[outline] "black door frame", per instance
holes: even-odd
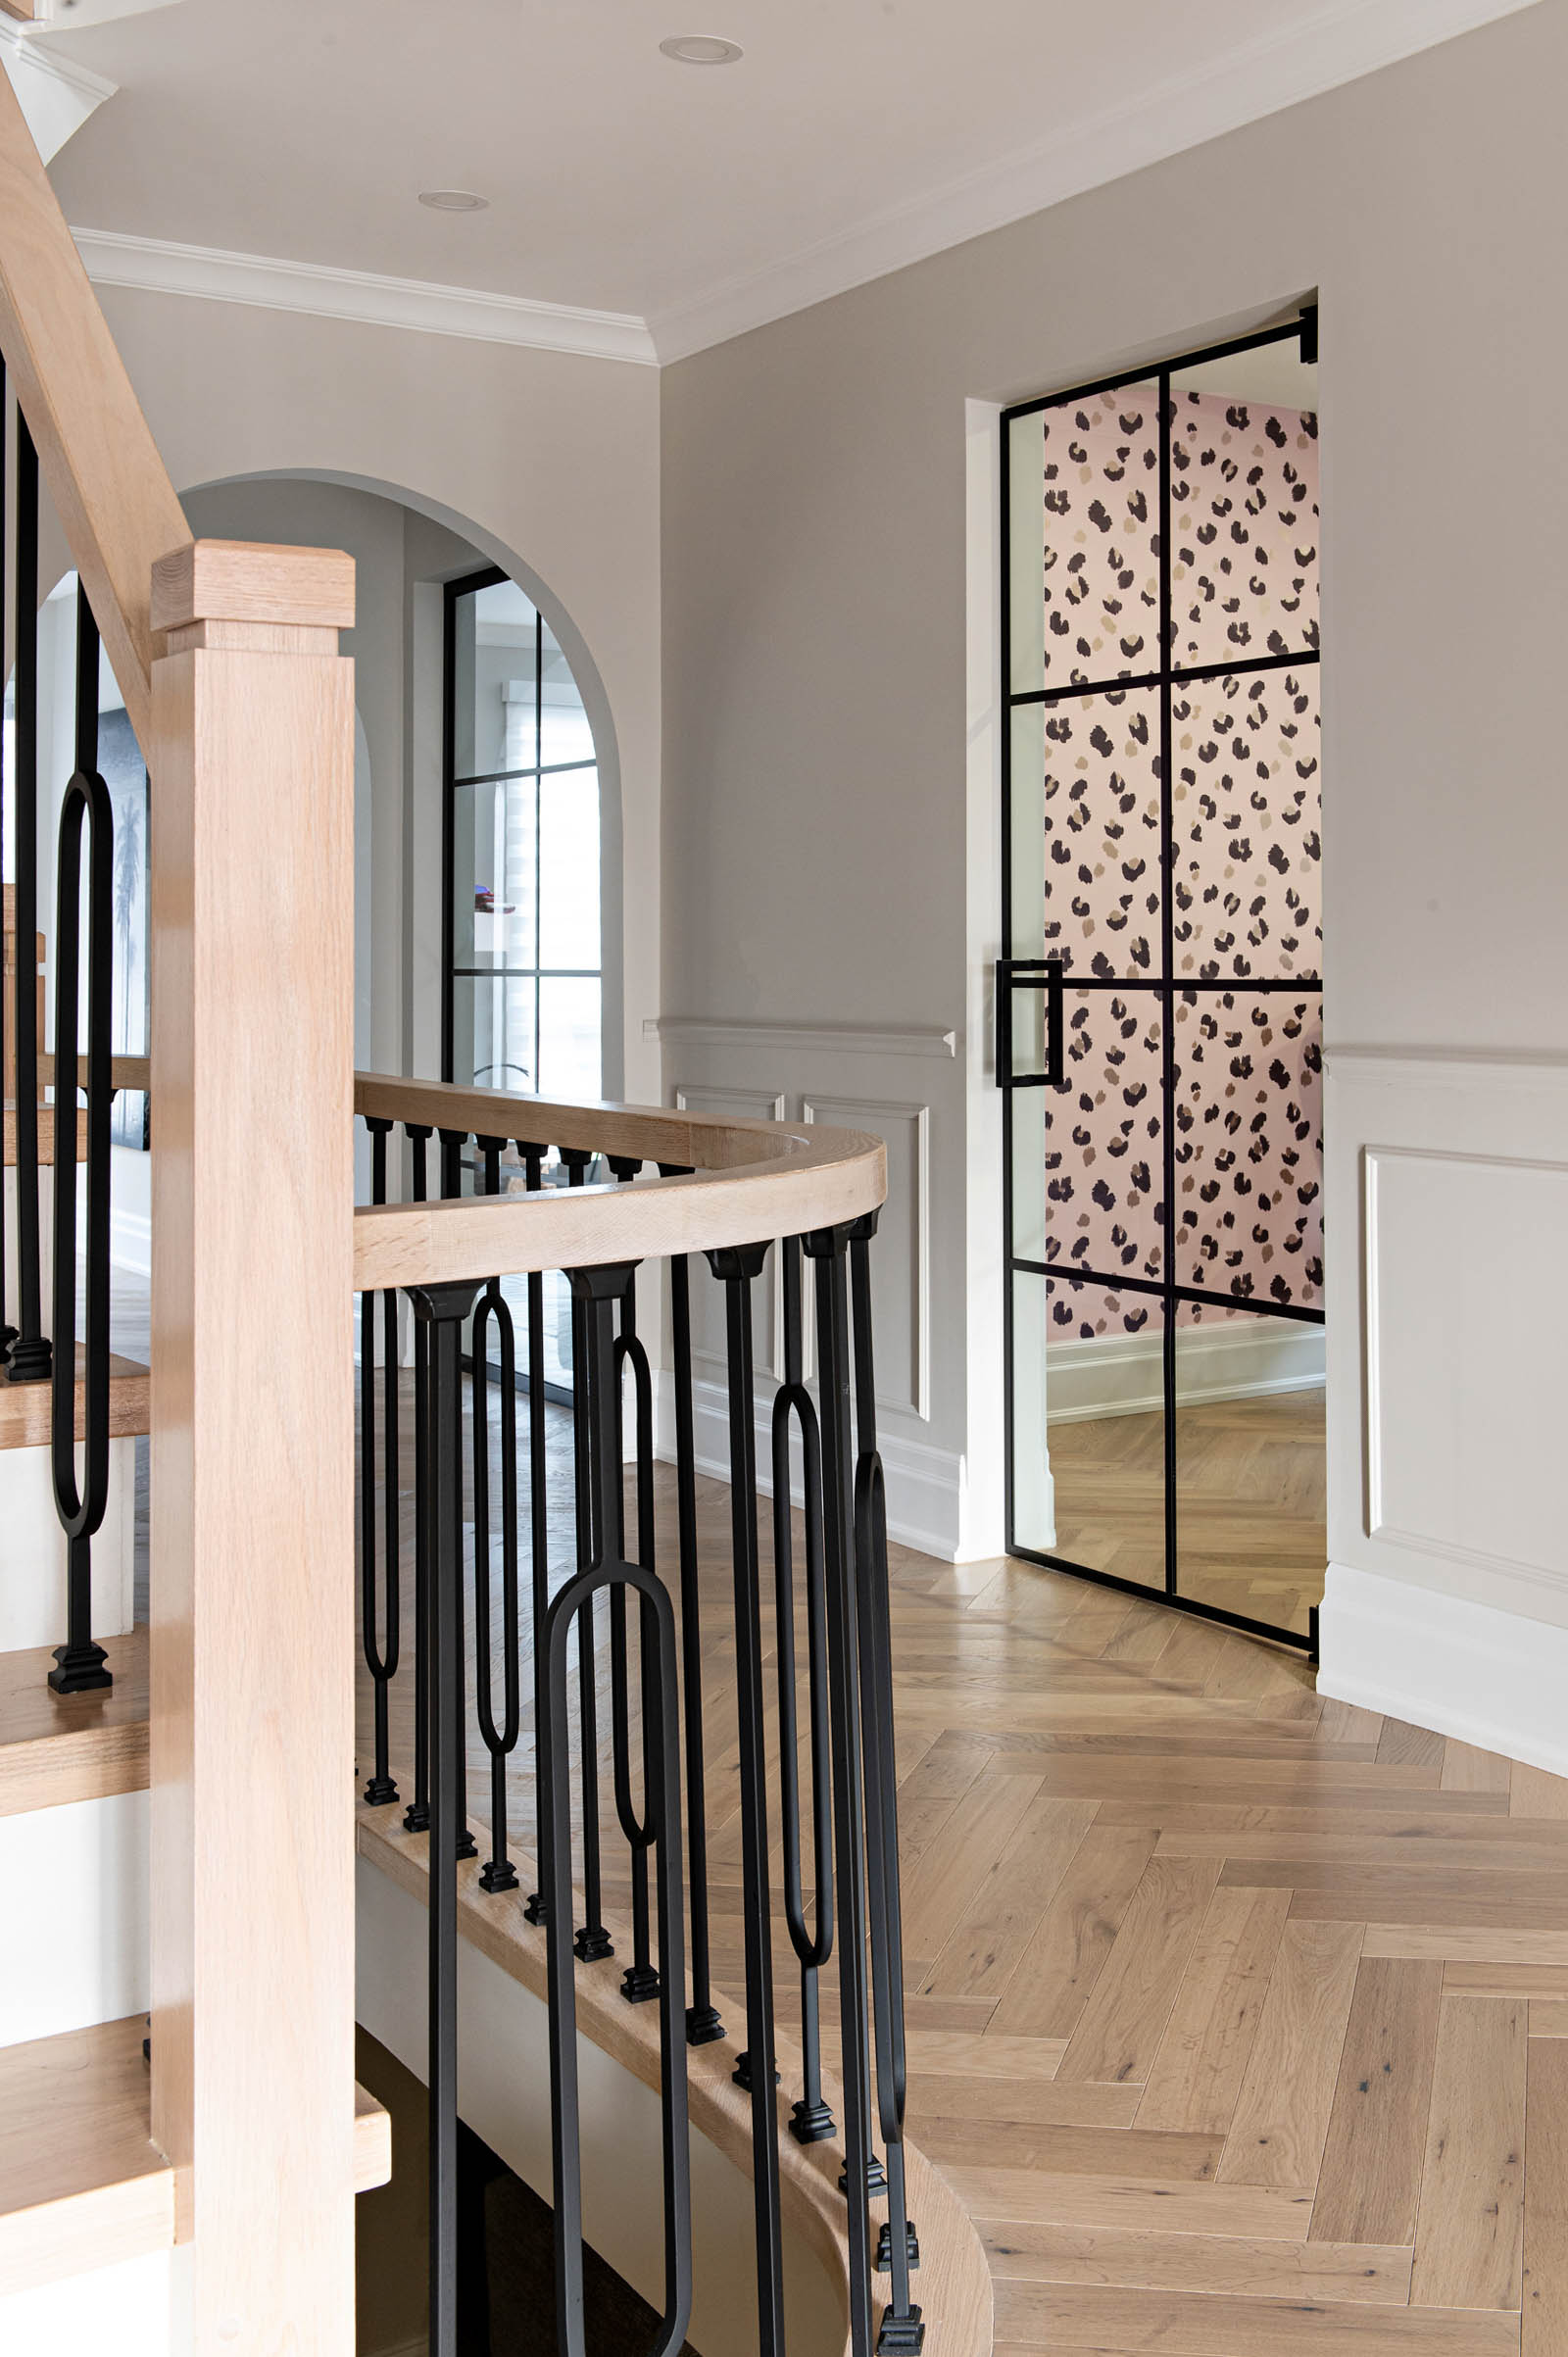
[[[1231,1612],[1180,1592],[1175,1307],[1185,1301],[1323,1326],[1325,1311],[1174,1283],[1172,1212],[1175,1199],[1175,1009],[1178,998],[1289,991],[1321,998],[1321,974],[1272,979],[1174,979],[1172,701],[1177,686],[1320,664],[1320,649],[1176,669],[1171,571],[1171,377],[1199,366],[1298,339],[1302,362],[1317,361],[1317,309],[1314,303],[1293,321],[1007,407],[1001,414],[1002,958],[996,973],[998,1080],[1003,1092],[1003,1206],[1005,1541],[1007,1553],[1274,1642],[1317,1657],[1318,1610],[1312,1606],[1307,1635]],[[1015,1522],[1014,1279],[1021,1273],[1058,1282],[1069,1276],[1158,1299],[1162,1308],[1165,1547],[1163,1591],[1017,1543]],[[1010,427],[1018,418],[1129,387],[1158,387],[1159,668],[1154,672],[1076,680],[1061,686],[1016,691],[1012,684],[1011,607]],[[1015,958],[1012,925],[1012,716],[1018,707],[1140,689],[1158,689],[1160,700],[1160,802],[1161,951],[1159,978],[1064,973],[1058,960]],[[1074,992],[1132,989],[1157,994],[1161,1024],[1161,1116],[1163,1233],[1159,1281],[1023,1257],[1013,1253],[1013,1102],[1016,1088],[1063,1085],[1061,997],[1064,984]],[[1012,993],[1029,987],[1047,991],[1047,1054],[1041,1073],[1014,1074],[1012,1066]]]

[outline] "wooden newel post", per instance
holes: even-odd
[[[169,641],[152,673],[152,1824],[153,2134],[176,2167],[181,2316],[200,2357],[352,2357],[354,2345],[354,1417],[351,1350],[354,673],[336,639],[355,612],[353,561],[339,553],[198,542],[154,567],[151,622]]]

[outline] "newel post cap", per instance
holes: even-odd
[[[179,630],[207,620],[337,629],[352,627],[355,619],[355,560],[346,552],[214,540],[190,542],[157,561],[153,566],[150,620],[155,631]]]

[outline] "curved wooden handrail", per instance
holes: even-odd
[[[139,746],[151,747],[151,667],[157,648],[149,611],[154,565],[192,536],[8,77],[0,74],[0,346],[36,447],[43,475],[86,591]]]
[[[521,1140],[685,1167],[694,1175],[510,1196],[362,1207],[355,1212],[355,1287],[365,1291],[672,1255],[794,1235],[854,1220],[880,1206],[886,1196],[886,1155],[882,1139],[855,1131],[618,1105],[564,1105],[522,1095],[363,1073],[356,1078],[357,1113],[507,1140]]]

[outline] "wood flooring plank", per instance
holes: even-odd
[[[1214,1892],[1220,1870],[1219,1861],[1165,1859],[1152,1857],[1134,1892],[1113,1944],[1059,2067],[1058,2080],[1142,2085],[1148,2078],[1207,1905]]]
[[[1568,2001],[1561,1997],[1551,1998],[1542,1997],[1529,2000],[1528,2034],[1532,2037],[1550,2038],[1568,2038]]]
[[[1148,2080],[1138,2114],[1139,2124],[1147,2128],[1223,2134],[1229,2130],[1288,1915],[1290,1895],[1287,1891],[1226,1889],[1214,1891]]]
[[[1016,2167],[950,2165],[943,2172],[972,2216],[991,2223],[1048,2222],[1140,2233],[1186,2233],[1304,2243],[1310,2217],[1310,2193],[1260,2187],[1214,2185],[1204,2182],[1152,2183],[1119,2173],[1106,2176],[1057,2175]]]
[[[1522,2357],[1560,2357],[1568,2347],[1568,2041],[1530,2039],[1527,2043],[1527,2095],[1528,2145],[1524,2191]]]
[[[993,2273],[999,2279],[1233,2294],[1247,2297],[1406,2305],[1409,2298],[1412,2253],[1408,2248],[1316,2244],[1198,2233],[1153,2233],[1040,2222],[988,2226],[984,2236]]]
[[[912,1957],[936,1955],[945,1944],[999,1851],[1027,1811],[1038,1786],[1018,1779],[978,1776],[956,1797],[922,1851],[907,1860],[901,1858],[901,1888],[905,1951]]]
[[[1568,1780],[1516,1761],[1512,1768],[1510,1794],[1510,1814],[1515,1817],[1538,1817],[1562,1820],[1568,1817]]]
[[[1012,2038],[1002,2035],[975,2036],[960,2032],[918,2030],[906,2035],[909,2072],[958,2077],[997,2076],[1011,2080],[1054,2077],[1067,2042],[1063,2039]]]
[[[1218,2174],[1218,2182],[1311,2189],[1317,2183],[1361,1948],[1360,1925],[1287,1922]]]
[[[1511,2310],[1520,2306],[1528,2002],[1446,1991],[1443,1998],[1415,2242],[1411,2299],[1416,2305]]]
[[[983,1853],[987,1869],[966,1901],[959,1919],[920,1984],[924,1994],[1002,1998],[1034,1934],[1093,1822],[1095,1805],[1087,1800],[1062,1800],[1037,1793],[1001,1848]],[[910,1953],[922,1952],[910,1942]]]
[[[1091,2288],[1002,2280],[996,2284],[996,2347],[1002,2350],[1157,2353],[1157,2357],[1519,2357],[1518,2318],[1350,2303],[1270,2301],[1176,2292]]]
[[[1479,1792],[1506,1793],[1510,1792],[1512,1763],[1505,1756],[1477,1748],[1449,1737],[1446,1743],[1441,1788],[1444,1792]]]
[[[1047,2076],[930,2074],[910,2068],[907,2081],[909,2119],[921,2123],[917,2142],[926,2142],[926,2127],[934,2117],[985,2123],[1012,2145],[1011,2130],[1015,2126],[1090,2126],[1130,2129],[1143,2093],[1140,2086],[1105,2084],[1066,2084]]]
[[[1445,1765],[1446,1740],[1442,1735],[1386,1716],[1376,1754],[1379,1765],[1408,1765],[1437,1768],[1441,1776]]]
[[[1410,2244],[1414,2237],[1442,1998],[1442,1967],[1436,1960],[1363,1959],[1358,1970],[1321,2168],[1309,2240]]]
[[[1474,1963],[1493,1968],[1509,1965],[1547,1966],[1568,1965],[1568,1933],[1554,1930],[1510,1930],[1506,1925],[1396,1923],[1369,1920],[1364,1931],[1363,1953],[1369,1955],[1435,1957],[1453,1964]]]
[[[1155,2184],[1211,2183],[1222,2145],[1219,2138],[1142,2132],[1128,2128],[1010,2122],[1004,2137],[989,2120],[922,2114],[916,2143],[948,2175],[957,2166],[985,2167],[1004,2148],[1010,2166],[1048,2174],[1110,2177],[1118,2174]]]
[[[1550,1999],[1568,1999],[1568,1965],[1500,1963],[1453,1962],[1445,1963],[1445,1991],[1465,1990],[1475,1994]]]
[[[1070,2038],[1157,1841],[1157,1831],[1149,1825],[1102,1828],[1097,1823],[1088,1832],[1039,1922],[993,2018],[995,2030],[1002,2034]]]

